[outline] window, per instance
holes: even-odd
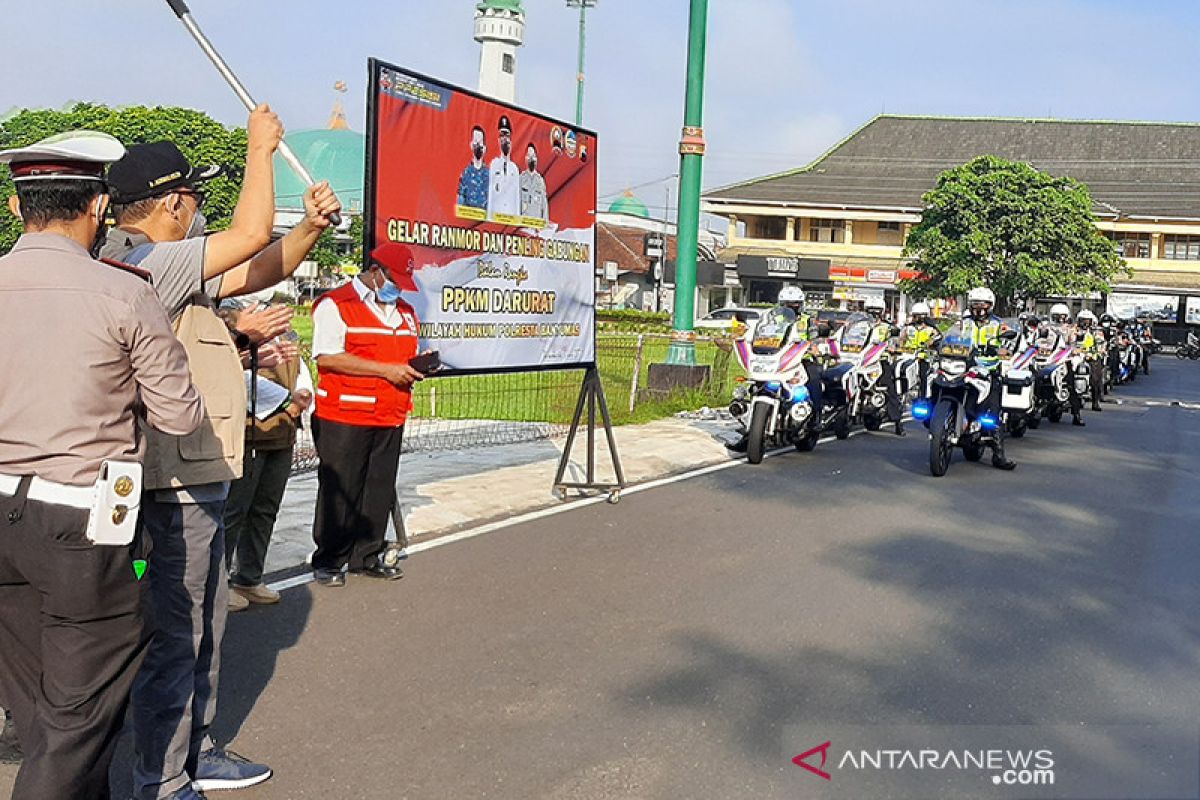
[[[1194,235],[1166,235],[1164,239],[1164,258],[1174,260],[1200,260],[1200,236]]]
[[[1151,240],[1151,233],[1123,232],[1118,232],[1106,232],[1106,236],[1116,243],[1119,253],[1126,258],[1141,258],[1146,259],[1150,258]]]
[[[882,221],[878,223],[878,230],[881,232],[894,232],[899,233],[901,230],[901,223],[893,221]]]
[[[780,217],[757,217],[753,223],[753,234],[751,238],[773,240],[785,240],[787,233],[787,219]]]
[[[845,233],[845,221],[838,219],[814,219],[810,220],[809,242],[839,243],[844,241]]]
[[[515,60],[512,54],[504,54],[502,61],[502,70],[506,73],[511,74],[515,74]]]

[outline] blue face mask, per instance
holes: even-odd
[[[401,298],[401,292],[397,286],[389,280],[385,280],[384,284],[376,290],[375,294],[378,301],[385,304],[390,304],[394,303]]]

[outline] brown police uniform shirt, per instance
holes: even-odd
[[[82,485],[94,484],[104,460],[140,460],[143,446],[137,431],[136,414],[143,413],[150,427],[179,436],[193,431],[203,419],[204,405],[190,378],[186,356],[151,285],[130,272],[94,261],[80,244],[54,233],[23,234],[10,253],[0,259],[0,368],[0,474],[36,476],[59,483]]]

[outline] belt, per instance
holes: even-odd
[[[91,510],[95,496],[95,486],[75,486],[56,483],[34,476],[31,480],[27,497],[31,500],[50,504],[66,506],[86,510]],[[21,479],[19,476],[0,474],[0,495],[16,496]]]

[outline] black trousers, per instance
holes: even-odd
[[[1090,372],[1090,381],[1092,400],[1093,406],[1100,403],[1104,393],[1104,373],[1105,367],[1102,361],[1098,358],[1088,361]]]
[[[885,411],[889,421],[898,422],[902,419],[901,399],[896,385],[895,362],[890,359],[885,359],[881,362],[882,374],[880,379],[885,385]]]
[[[317,548],[312,560],[313,569],[340,570],[344,565],[356,571],[374,566],[378,555],[385,547],[386,529],[395,500],[395,486],[404,427],[382,428],[342,424],[313,417],[313,435],[320,462],[318,470],[318,488],[313,534]]]
[[[131,547],[95,546],[85,539],[87,511],[26,500],[27,479],[15,497],[0,495],[0,694],[12,709],[25,757],[14,784],[12,800],[106,800],[109,796],[109,767],[128,703],[131,686],[145,654],[148,636],[143,627],[142,590],[132,565]]]

